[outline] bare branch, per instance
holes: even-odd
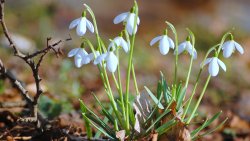
[[[11,73],[8,73],[1,60],[0,61],[0,71],[1,75],[2,75],[9,79],[14,87],[18,89],[21,94],[28,103],[28,104],[32,104],[33,101],[32,100],[29,95],[27,90],[22,86],[21,82],[16,79],[11,75],[9,74]]]
[[[11,46],[14,50],[14,54],[17,56],[21,58],[25,56],[25,55],[20,52],[13,41],[6,26],[4,16],[4,2],[6,1],[2,0],[0,2],[1,2],[0,5],[0,21],[4,34],[8,40],[8,41],[10,45],[10,48]]]
[[[21,84],[18,80],[10,76],[5,68],[3,64],[0,59],[0,72],[3,76],[7,77],[20,92],[28,104],[32,105],[31,106],[32,117],[25,118],[20,120],[21,121],[25,121],[29,122],[30,121],[35,122],[33,121],[37,122],[37,127],[40,127],[38,116],[38,105],[37,107],[39,97],[40,97],[43,92],[41,88],[41,84],[40,83],[42,79],[40,78],[39,73],[39,69],[44,58],[48,52],[52,50],[56,55],[58,57],[61,53],[60,47],[57,51],[55,47],[59,45],[63,42],[71,40],[71,36],[70,38],[64,40],[60,40],[52,44],[48,44],[51,39],[52,38],[47,38],[47,46],[43,49],[35,52],[31,54],[26,55],[20,52],[16,46],[8,31],[4,18],[4,4],[5,0],[0,0],[0,23],[2,27],[4,34],[13,50],[14,50],[14,55],[17,56],[23,60],[29,66],[32,71],[33,76],[36,86],[36,94],[33,99],[30,98],[28,92]],[[37,62],[35,62],[35,58],[39,58]]]

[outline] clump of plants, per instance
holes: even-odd
[[[220,54],[223,53],[224,58],[230,57],[235,50],[241,54],[245,53],[243,49],[238,43],[234,41],[232,33],[228,32],[224,34],[220,42],[209,49],[200,65],[200,69],[193,88],[190,97],[187,97],[187,88],[189,84],[190,76],[192,72],[193,62],[198,56],[195,47],[195,36],[191,30],[187,29],[188,35],[185,41],[179,43],[178,35],[174,26],[170,22],[166,21],[166,29],[164,29],[162,35],[156,37],[150,42],[150,46],[158,46],[161,54],[166,56],[172,49],[175,56],[174,79],[171,84],[166,82],[165,76],[161,73],[161,77],[158,83],[156,92],[154,93],[145,86],[145,90],[139,90],[135,72],[135,68],[133,60],[135,44],[136,34],[140,24],[139,12],[137,2],[134,0],[134,4],[130,11],[120,14],[113,19],[114,24],[123,24],[123,28],[116,38],[110,39],[109,45],[105,44],[98,31],[97,22],[94,13],[88,5],[84,4],[85,8],[81,17],[74,20],[69,24],[69,29],[76,28],[76,32],[82,42],[80,47],[73,49],[68,53],[68,57],[74,57],[75,66],[79,68],[92,62],[96,65],[103,83],[109,102],[108,106],[102,102],[93,94],[97,103],[100,107],[101,111],[96,113],[80,100],[82,115],[85,123],[88,139],[99,138],[102,134],[112,140],[130,140],[151,139],[155,140],[158,138],[165,137],[170,140],[195,140],[203,136],[211,133],[225,123],[227,119],[223,121],[215,128],[199,134],[201,130],[207,127],[216,119],[220,116],[221,111],[216,114],[211,118],[204,121],[203,124],[193,131],[188,131],[188,127],[193,119],[198,116],[197,110],[201,102],[211,78],[217,76],[220,69],[226,71],[226,66],[221,60]],[[185,83],[178,82],[178,66],[181,62],[178,61],[178,56],[186,51],[190,56],[190,62],[188,72],[186,78]],[[208,75],[201,93],[195,93],[199,83],[201,74],[206,68],[208,65]],[[127,66],[123,67],[119,64],[122,59],[120,55],[123,51],[128,55]],[[96,35],[96,44],[85,36],[87,30]],[[126,80],[121,80],[121,70],[126,68]],[[134,85],[135,93],[130,92],[131,85]],[[99,131],[93,136],[92,127]],[[115,85],[116,89],[112,89],[111,84],[111,80]],[[198,101],[194,100],[194,95],[198,95]],[[170,31],[174,36],[172,39],[169,35]],[[191,107],[191,103],[195,103],[195,107]],[[85,50],[91,50],[90,54]],[[122,87],[124,82],[126,88]]]

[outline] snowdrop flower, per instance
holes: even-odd
[[[122,21],[126,23],[126,28],[127,32],[131,35],[133,35],[133,31],[135,28],[135,34],[137,31],[137,25],[139,25],[140,21],[139,17],[137,17],[136,18],[135,9],[134,7],[129,11],[131,12],[128,12],[122,13],[115,17],[113,21],[115,23],[113,24],[118,24],[122,22]],[[137,21],[136,26],[134,23],[136,19],[137,18]]]
[[[74,55],[74,59],[75,65],[78,69],[79,68],[83,65],[90,63],[90,60],[91,62],[94,58],[94,53],[92,53],[88,54],[83,48],[74,48],[76,49],[72,49],[68,54],[68,57],[73,57]],[[101,54],[97,51],[95,52],[96,56],[98,56]]]
[[[109,51],[112,47],[112,50],[115,50],[117,46],[118,48],[119,46],[123,48],[123,50],[127,53],[129,50],[129,44],[120,36],[113,39],[113,40],[109,45],[108,49]]]
[[[160,52],[162,55],[166,55],[169,51],[169,47],[170,48],[174,49],[175,46],[173,40],[167,36],[166,31],[165,29],[164,35],[160,36],[158,36],[152,39],[150,43],[150,46],[152,46],[157,42],[159,41],[159,48]]]
[[[88,53],[82,48],[74,48],[76,49],[72,49],[68,54],[68,57],[72,57],[74,56],[75,65],[78,69],[79,68],[84,64],[88,64],[90,61],[91,60],[87,57]]]
[[[189,39],[189,36],[188,39],[180,44],[178,47],[178,55],[185,51],[186,51],[192,56],[193,56],[194,59],[198,58],[197,57],[197,53],[195,49],[191,43]]]
[[[241,54],[245,53],[244,52],[244,51],[241,45],[234,41],[235,40],[229,40],[231,41],[227,41],[222,45],[223,55],[225,58],[229,58],[235,50],[235,49]]]
[[[82,17],[76,19],[71,22],[69,26],[69,29],[72,29],[76,27],[76,32],[78,36],[83,36],[86,32],[87,28],[88,28],[90,32],[94,33],[94,27],[92,23],[86,18],[86,12],[84,11],[82,15]]]
[[[226,66],[221,60],[216,57],[211,57],[213,58],[207,58],[204,63],[204,65],[209,64],[208,69],[209,74],[212,76],[217,76],[219,72],[219,65],[225,72],[226,70]]]
[[[109,51],[105,53],[100,55],[94,60],[94,64],[96,65],[98,64],[102,64],[102,61],[106,61],[106,65],[109,71],[113,73],[116,71],[118,64],[118,59],[115,55],[113,51]]]

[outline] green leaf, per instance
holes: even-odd
[[[159,81],[157,85],[157,98],[159,99],[161,94],[163,93],[162,90],[161,82]]]
[[[145,85],[144,87],[149,95],[151,97],[155,104],[157,104],[158,108],[163,109],[164,109],[163,105],[161,103],[154,95]]]
[[[184,97],[186,93],[186,87],[185,87],[183,88],[182,88],[180,92],[177,93],[179,93],[177,99],[177,107],[176,107],[178,111],[182,105],[182,103],[184,99]]]
[[[100,101],[96,96],[97,95],[92,94],[94,95],[94,97],[98,103],[101,107],[102,108],[102,112],[109,120],[113,125],[114,123],[114,119],[112,115],[108,112]]]
[[[225,120],[216,127],[207,131],[204,133],[196,137],[192,137],[192,140],[197,140],[199,138],[212,133],[218,129],[224,124],[225,124],[225,123],[228,119],[227,117]]]
[[[160,120],[167,114],[172,110],[167,109],[156,119],[146,131],[147,134]]]
[[[111,139],[115,139],[115,137],[106,132],[103,128],[100,128],[97,126],[92,122],[90,122],[92,125],[93,126],[99,131],[103,133],[103,134]],[[82,114],[84,118],[88,118],[85,113],[82,113]]]
[[[168,103],[170,102],[172,98],[171,99],[171,94],[169,90],[169,88],[167,84],[166,80],[162,72],[160,72],[161,76],[161,87],[163,94],[165,102]]]
[[[177,123],[175,120],[175,118],[171,120],[163,124],[163,125],[156,129],[156,131],[160,136],[162,134],[170,128]]]
[[[78,100],[80,101],[80,105],[82,113],[85,113],[85,116],[89,117],[87,118],[89,119],[93,122],[94,122],[99,126],[103,128],[107,132],[111,135],[115,135],[115,133],[107,124],[103,122],[104,121],[100,119],[99,116],[97,116],[94,112],[87,108],[87,107],[83,102],[82,100]],[[91,114],[86,113],[88,112]]]
[[[221,115],[222,111],[219,112],[212,117],[211,119],[207,120],[198,128],[191,132],[191,134],[192,138],[202,130],[208,126],[216,119]]]

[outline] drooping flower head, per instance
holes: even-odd
[[[113,51],[114,49],[115,51],[116,47],[122,47],[125,52],[128,53],[129,49],[129,44],[121,37],[123,36],[117,36],[119,37],[115,37],[111,42],[108,47],[108,50],[111,50],[111,47]]]
[[[115,17],[113,21],[115,25],[116,24],[120,24],[119,23],[123,22],[125,23],[127,32],[131,35],[135,34],[137,31],[137,27],[140,23],[140,20],[138,16],[136,16],[135,11],[135,7],[131,8],[130,12],[128,12],[122,13]],[[135,33],[132,32],[135,30]],[[136,23],[135,25],[135,21],[136,19]]]
[[[205,65],[209,64],[208,69],[209,74],[212,76],[217,76],[219,72],[219,67],[221,67],[225,72],[226,70],[226,66],[221,60],[216,57],[211,57],[213,58],[208,58],[205,60],[204,65]]]
[[[83,65],[90,63],[90,60],[91,62],[94,58],[94,53],[92,53],[88,54],[83,47],[83,43],[81,46],[82,47],[72,49],[68,54],[68,57],[73,57],[74,55],[74,59],[75,65],[78,69],[79,68]],[[100,55],[98,51],[95,52],[96,56],[99,56]]]
[[[114,51],[111,47],[110,50],[107,51],[107,52],[100,55],[94,60],[94,63],[95,65],[100,64],[102,65],[102,62],[105,61],[106,65],[104,63],[104,67],[105,65],[109,71],[113,73],[116,71],[118,64],[118,59],[114,53]]]
[[[186,40],[187,41],[182,42],[178,47],[178,55],[185,51],[186,51],[191,55],[189,56],[193,56],[193,59],[196,59],[197,58],[197,54],[196,50],[193,46],[190,41],[190,37],[188,36]]]
[[[169,52],[169,48],[175,49],[174,48],[175,46],[173,40],[167,36],[167,30],[165,30],[164,33],[164,35],[158,36],[152,39],[150,43],[150,46],[152,46],[157,42],[159,41],[159,47],[158,45],[161,54],[164,55],[165,55]]]
[[[71,22],[69,26],[69,29],[72,29],[76,27],[76,32],[78,36],[83,36],[86,32],[86,31],[88,28],[90,32],[94,33],[94,27],[92,23],[86,18],[86,11],[84,11],[82,15],[82,17],[76,19]]]
[[[223,55],[225,58],[229,58],[236,49],[240,54],[242,54],[244,53],[244,50],[241,45],[236,42],[233,40],[233,36],[231,34],[230,38],[232,38],[228,41],[224,42],[223,46],[222,44]]]

